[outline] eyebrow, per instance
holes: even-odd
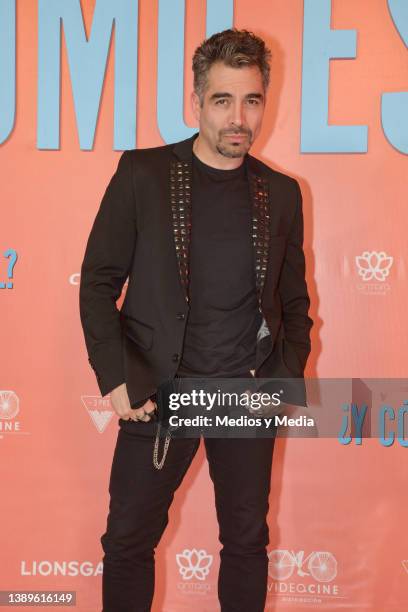
[[[226,92],[215,92],[215,93],[211,95],[210,100],[215,100],[221,98],[230,98],[234,97],[230,93]],[[250,93],[245,96],[246,99],[253,98],[259,99],[263,100],[264,96],[260,93],[254,92],[255,93]]]

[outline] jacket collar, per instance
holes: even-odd
[[[180,280],[187,303],[189,299],[189,251],[191,236],[191,208],[192,204],[191,183],[192,155],[194,139],[198,136],[198,132],[189,138],[174,144],[173,151],[176,158],[171,164],[170,173],[170,194],[172,217],[172,223]],[[247,153],[246,157],[252,209],[252,236],[257,295],[260,305],[267,269],[269,252],[270,232],[270,214],[269,181],[261,163],[254,157]]]
[[[187,162],[192,160],[193,143],[198,136],[199,132],[196,132],[190,137],[184,140],[175,143],[173,147],[173,151],[176,157],[181,161],[185,161]]]
[[[190,137],[184,140],[178,142],[173,145],[173,152],[176,157],[181,161],[190,162],[192,161],[193,145],[194,141],[198,136],[200,132],[196,132]],[[249,154],[246,154],[245,159],[248,165],[248,168],[250,172],[259,176],[266,179],[267,177],[265,171],[260,162],[256,158]]]

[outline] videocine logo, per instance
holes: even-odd
[[[300,577],[310,576],[318,582],[329,583],[337,576],[337,561],[332,553],[325,551],[314,551],[305,558],[303,550],[297,552],[277,549],[272,551],[268,554],[269,560],[268,574],[276,580],[286,580],[292,576],[294,572]]]
[[[11,434],[22,433],[27,434],[30,432],[24,431],[23,433],[21,426],[21,422],[14,418],[20,413],[20,400],[17,394],[12,390],[0,390],[0,439],[3,438],[3,434]]]
[[[14,418],[18,414],[19,410],[19,399],[15,392],[10,390],[0,390],[0,419],[5,419],[9,420]]]
[[[333,582],[337,575],[337,560],[330,551],[313,551],[305,557],[305,550],[296,551],[276,549],[268,553],[269,562],[268,575],[275,580],[268,583],[267,590],[270,595],[277,594],[286,600],[286,596],[299,602],[319,604],[323,604],[324,598],[328,600],[342,596],[337,583]]]

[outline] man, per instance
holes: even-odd
[[[107,188],[89,237],[81,270],[80,311],[88,353],[102,395],[109,394],[120,425],[112,467],[109,490],[111,497],[106,531],[101,538],[104,553],[103,612],[150,611],[154,590],[154,551],[167,524],[169,506],[200,444],[200,438],[173,438],[164,464],[152,463],[152,453],[157,427],[154,398],[160,385],[177,377],[251,377],[295,377],[301,379],[310,349],[309,299],[305,281],[301,192],[297,180],[271,169],[247,153],[261,128],[269,77],[269,52],[263,40],[248,31],[232,29],[214,35],[197,48],[193,57],[194,87],[192,106],[200,131],[185,141],[155,148],[125,151]],[[218,592],[222,612],[259,612],[264,610],[267,584],[268,500],[274,439],[205,438],[205,449],[214,486],[221,544]],[[130,281],[120,313],[115,305],[127,277]]]

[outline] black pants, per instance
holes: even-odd
[[[110,502],[106,531],[101,538],[103,550],[103,612],[150,612],[154,591],[154,551],[168,523],[168,511],[174,495],[191,463],[200,443],[200,438],[173,438],[163,467],[160,471],[153,466],[152,459],[154,434],[157,426],[154,422],[121,421],[114,454],[109,486]],[[263,612],[266,600],[268,559],[266,549],[269,539],[267,517],[274,438],[204,438],[210,475],[214,484],[217,516],[219,525],[219,539],[223,547],[220,552],[220,569],[218,579],[218,595],[222,612]],[[159,458],[161,459],[164,439],[160,439]]]

